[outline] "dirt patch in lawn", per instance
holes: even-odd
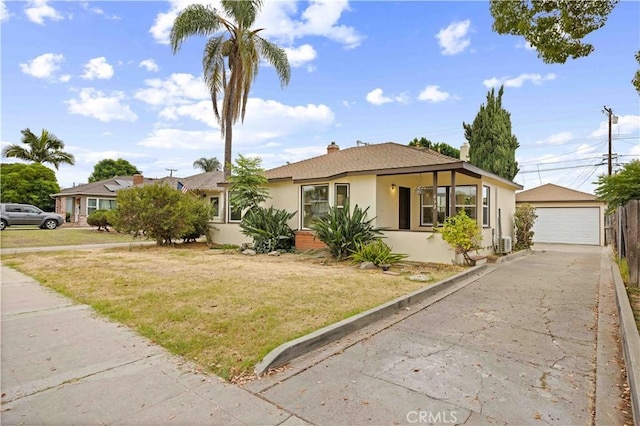
[[[449,265],[404,263],[391,269],[401,274],[396,276],[384,274],[379,270],[362,270],[348,262],[336,262],[326,258],[296,254],[245,256],[230,250],[212,250],[201,244],[188,244],[171,247],[130,247],[126,249],[112,249],[21,254],[3,256],[3,262],[35,278],[42,283],[82,303],[89,304],[99,312],[130,327],[173,352],[197,363],[203,371],[212,372],[228,379],[245,375],[271,350],[283,343],[460,272],[465,268]],[[432,277],[428,283],[411,281],[408,276],[419,272]]]

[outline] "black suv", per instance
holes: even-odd
[[[64,223],[64,218],[58,214],[44,212],[35,206],[27,204],[0,203],[0,230],[4,230],[7,226],[24,225],[36,225],[43,229],[55,229]]]

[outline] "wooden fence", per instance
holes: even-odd
[[[605,242],[614,246],[619,256],[626,258],[629,268],[629,286],[640,287],[640,200],[630,200],[625,206],[618,208],[614,214],[607,217],[605,228]]]

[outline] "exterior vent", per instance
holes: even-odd
[[[511,237],[502,237],[500,240],[499,250],[500,254],[506,254],[511,252],[512,250],[512,242]]]

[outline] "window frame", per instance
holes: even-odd
[[[428,187],[425,193],[420,195],[420,226],[430,227],[434,227],[432,213],[426,216],[430,216],[425,220],[425,210],[430,208],[433,213],[434,204],[437,204],[438,214],[438,221],[436,226],[440,226],[449,215],[451,204],[451,186],[442,185],[437,187],[437,191],[435,197],[430,194],[433,190],[433,187]],[[478,184],[472,184],[468,185],[455,185],[456,191],[461,188],[475,188],[475,204],[458,204],[456,201],[456,214],[462,209],[473,209],[475,212],[475,218],[468,214],[471,218],[478,222],[478,209],[477,205],[478,197]],[[432,204],[425,204],[425,197],[432,197]],[[444,205],[435,201],[444,199]]]
[[[491,226],[490,214],[491,198],[491,187],[484,185],[482,187],[482,226],[486,228]],[[486,199],[486,204],[485,202]]]
[[[112,210],[118,207],[115,199],[111,198],[91,197],[86,197],[86,213],[88,217],[94,211],[102,209],[100,207],[101,201],[105,201],[109,202],[109,205],[113,203],[113,207],[103,210]],[[95,205],[91,205],[90,200],[95,200]]]
[[[322,183],[318,184],[302,185],[300,187],[301,214],[300,219],[300,229],[310,230],[309,226],[313,218],[308,221],[306,219],[308,215],[314,216],[313,212],[314,206],[319,206],[325,203],[327,212],[330,207],[331,207],[329,193],[329,189],[330,185],[327,183]],[[314,187],[314,192],[318,193],[323,187],[326,191],[326,197],[313,200],[305,200],[305,188]],[[317,216],[321,216],[326,213],[318,213]]]
[[[345,204],[349,202],[350,194],[350,184],[348,183],[336,183],[334,186],[334,204],[335,208],[344,208]],[[339,193],[338,188],[346,188],[346,194],[345,199],[343,203],[339,203],[338,200]]]
[[[221,211],[220,206],[220,195],[213,195],[209,197],[209,202],[211,206],[212,210],[212,218],[215,219],[220,219],[220,215]],[[214,198],[217,202],[215,206],[214,205]]]

